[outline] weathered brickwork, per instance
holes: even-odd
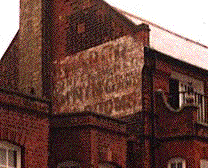
[[[21,0],[20,3],[20,20],[19,43],[19,48],[20,52],[19,61],[19,84],[18,86],[20,91],[28,94],[30,93],[32,88],[33,88],[36,95],[40,97],[42,93],[42,79],[41,75],[42,69],[42,57],[41,53],[42,49],[42,23],[41,25],[42,19],[42,1],[40,0],[31,1],[29,0]]]
[[[56,83],[54,93],[58,102],[56,105],[57,111],[64,112],[71,112],[88,110],[109,115],[124,115],[141,110],[141,72],[143,65],[143,47],[133,38],[129,36],[126,36],[118,39],[84,51],[71,56],[69,56],[62,60],[53,62],[56,66],[55,79]]]

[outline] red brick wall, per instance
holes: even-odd
[[[173,158],[181,158],[185,160],[186,162],[186,167],[189,168],[198,168],[198,165],[196,165],[195,158],[197,155],[195,154],[194,143],[192,140],[172,140],[174,141],[164,142],[157,148],[156,149],[156,167],[167,167],[169,160]]]
[[[154,76],[154,90],[157,91],[158,89],[162,89],[166,95],[168,95],[169,89],[169,81],[172,69],[171,71],[171,65],[170,65],[166,62],[162,60],[156,60],[156,70]]]
[[[71,0],[63,1],[59,0],[55,0],[52,4],[52,11],[53,15],[52,19],[54,27],[53,26],[54,36],[52,39],[53,43],[53,49],[55,58],[53,59],[58,59],[63,58],[72,54],[95,46],[106,42],[112,39],[115,39],[122,36],[130,31],[124,29],[125,25],[122,25],[122,21],[116,17],[115,18],[115,13],[113,13],[109,6],[107,6],[104,2],[91,0],[87,1],[79,0],[80,1]],[[70,46],[67,47],[68,43],[75,47],[70,49],[69,50]],[[70,29],[74,31],[70,35]],[[89,39],[85,42],[83,40],[85,39]],[[79,47],[81,44],[82,48]],[[93,15],[95,17],[90,17]],[[101,26],[104,24],[106,26]],[[73,44],[78,43],[75,45]],[[94,37],[97,36],[97,38]]]
[[[81,164],[81,168],[89,167],[92,165],[97,168],[99,162],[110,161],[120,165],[125,168],[126,167],[127,139],[125,135],[125,125],[106,117],[100,116],[94,113],[84,113],[78,114],[62,116],[53,116],[51,128],[51,145],[50,150],[52,154],[50,157],[50,167],[55,167],[58,163],[68,161],[76,161]]]
[[[24,112],[26,111],[10,106],[11,107],[5,106],[1,106],[0,109],[0,139],[4,141],[7,141],[21,147],[23,153],[22,158],[23,168],[47,168],[48,166],[48,143],[49,123],[47,118],[42,118],[30,113],[30,111]]]
[[[156,97],[155,108],[156,111],[155,116],[155,124],[156,132],[155,130],[156,135],[158,138],[171,137],[189,135],[193,135],[194,131],[194,124],[196,120],[197,110],[198,109],[192,106],[188,107],[186,107],[178,112],[170,111],[172,110],[168,109],[166,105],[163,101],[163,97],[161,95]]]
[[[151,127],[150,123],[151,121],[148,112],[151,111],[151,97],[152,93],[151,89],[153,89],[154,93],[154,112],[155,126],[154,124],[156,138],[158,138],[158,142],[155,141],[155,147],[156,167],[167,167],[169,160],[173,158],[181,158],[186,160],[187,167],[199,168],[200,159],[204,158],[207,159],[206,155],[207,149],[207,143],[204,141],[207,136],[207,127],[199,124],[194,125],[197,121],[197,109],[193,107],[187,107],[182,110],[178,112],[175,112],[165,104],[162,96],[158,96],[156,92],[158,89],[162,89],[165,94],[165,99],[168,100],[169,88],[169,80],[173,72],[181,73],[182,74],[196,79],[205,82],[205,96],[207,93],[207,89],[206,76],[205,71],[197,69],[197,68],[167,57],[155,51],[149,50],[145,58],[145,65],[143,71],[143,105],[145,112],[146,116],[144,122],[145,135],[151,135]],[[147,164],[151,161],[146,158]],[[148,148],[145,147],[146,151],[148,155]],[[153,88],[151,88],[151,84],[153,80]],[[148,142],[148,137],[146,141]]]
[[[51,155],[52,160],[49,167],[55,167],[60,163],[66,161],[76,161],[81,164],[82,167],[90,167],[89,165],[91,162],[91,154],[90,135],[90,129],[81,129],[77,128],[73,129],[67,128],[63,129],[63,128],[52,129],[52,134],[51,153],[54,155]]]
[[[97,135],[97,140],[99,152],[100,160],[103,161],[111,161],[116,163],[124,168],[126,167],[126,162],[127,148],[127,144],[126,139],[125,137],[118,134],[113,134],[109,132],[99,131]],[[109,156],[110,155],[112,156]],[[108,160],[109,159],[111,160]]]
[[[74,128],[73,129],[67,128],[64,129],[62,128],[53,129],[52,142],[52,162],[50,163],[50,167],[55,167],[58,163],[68,161],[76,161],[81,164],[81,167],[90,167],[90,165],[96,165],[100,162],[104,161],[111,161],[120,165],[124,168],[126,167],[126,138],[123,136],[110,133],[105,131],[88,128],[82,128]],[[109,156],[108,149],[112,152],[109,160],[108,160]]]
[[[185,160],[186,162],[186,167],[189,168],[199,168],[200,166],[200,160],[204,159],[207,160],[208,160],[208,156],[207,158],[208,152],[208,144],[205,142],[198,140],[179,140],[175,139],[173,140],[168,142],[164,142],[157,148],[156,153],[157,153],[156,158],[156,167],[167,167],[169,160],[173,158],[181,158]]]
[[[208,95],[208,83],[205,79],[204,84],[204,94],[207,95]],[[205,107],[207,107],[208,109],[208,99],[206,96],[205,98]],[[206,115],[205,113],[207,120],[206,118],[206,122],[208,122],[208,110],[206,110]]]

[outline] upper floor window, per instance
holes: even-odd
[[[20,148],[11,144],[7,142],[0,142],[0,168],[21,168],[21,152]]]
[[[201,81],[182,74],[177,73],[173,73],[171,78],[169,82],[169,102],[172,107],[176,109],[186,104],[194,104],[198,106],[198,120],[204,122],[206,119],[205,113],[204,94],[204,83]]]
[[[180,158],[173,158],[175,159],[171,159],[168,164],[168,168],[185,168],[186,167],[185,162],[186,161]]]

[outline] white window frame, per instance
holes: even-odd
[[[75,166],[80,167],[80,164],[74,161],[67,161],[65,162],[59,163],[57,167],[57,168],[61,168],[64,167],[62,168],[66,167],[70,167]]]
[[[184,159],[180,158],[174,158],[170,160],[169,160],[168,164],[168,168],[171,168],[171,164],[176,163],[174,164],[182,163],[182,168],[186,168],[186,163]],[[177,167],[176,166],[176,168],[177,168]]]
[[[184,102],[182,94],[180,93],[185,92],[186,92],[185,86],[187,87],[191,85],[193,88],[195,93],[197,93],[199,95],[204,95],[204,82],[186,75],[181,74],[181,73],[174,72],[171,74],[171,78],[176,79],[179,81],[179,107],[182,107],[186,101]],[[198,113],[197,118],[198,116],[198,121],[203,122],[201,123],[205,122],[206,118],[205,111],[205,103],[204,96],[202,96],[202,103],[199,104],[199,97],[196,97],[195,99],[194,95],[192,95],[194,99],[194,104],[198,105],[199,109],[198,108]],[[185,99],[188,98],[188,95],[185,95]],[[183,85],[184,87],[181,86]]]
[[[200,168],[208,168],[208,160],[202,159],[200,161]]]
[[[7,161],[6,165],[2,166],[4,165],[0,165],[1,166],[6,168],[12,168],[10,167],[9,167],[8,162],[8,150],[12,150],[17,152],[16,164],[17,162],[16,168],[21,168],[21,148],[5,141],[0,141],[0,148],[6,149],[6,163]]]

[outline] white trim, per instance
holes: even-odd
[[[186,168],[186,163],[184,159],[180,158],[174,158],[170,160],[169,160],[168,164],[168,168],[171,168],[171,164],[176,163],[176,164],[181,163],[182,163],[182,168]],[[176,166],[176,168],[177,168],[177,167]]]
[[[182,83],[186,85],[189,85],[187,84],[192,83],[193,88],[194,88],[197,93],[204,94],[204,82],[189,76],[179,73],[174,71],[173,73],[172,71],[171,78],[176,79],[181,83]]]
[[[5,141],[0,141],[0,148],[6,149],[6,155],[8,156],[8,150],[12,150],[17,152],[17,159],[16,157],[17,161],[16,159],[17,165],[17,167],[15,168],[21,168],[21,148]],[[7,159],[7,168],[9,168],[8,163],[8,157],[5,159]]]
[[[187,99],[188,97],[193,99],[194,102],[192,103],[197,106],[198,106],[198,111],[197,118],[198,116],[197,120],[203,123],[204,122],[206,121],[205,108],[204,91],[204,82],[189,76],[176,72],[172,72],[171,77],[171,78],[176,79],[179,81],[179,107],[181,107],[185,104],[187,104]],[[192,87],[193,89],[194,94],[189,94],[189,95],[185,93],[185,95],[183,95],[183,92],[187,92],[188,91],[188,87]],[[202,100],[200,103],[199,100],[202,99]]]

